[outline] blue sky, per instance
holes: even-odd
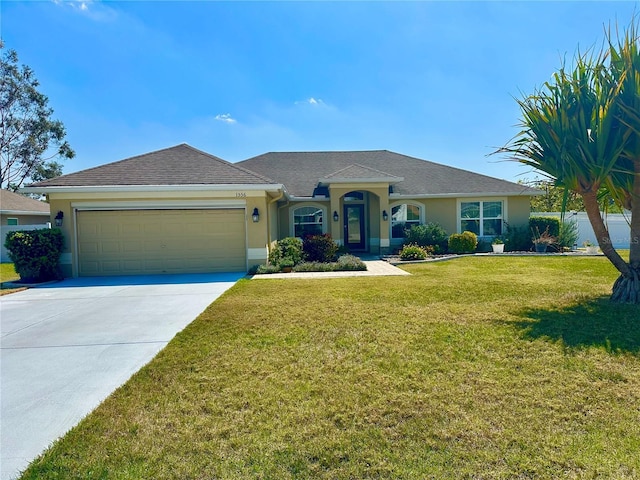
[[[53,116],[63,122],[76,158],[65,163],[65,174],[184,142],[232,162],[270,151],[361,150],[385,149],[513,181],[534,176],[525,166],[486,156],[517,133],[519,113],[515,99],[545,83],[565,58],[570,59],[577,50],[601,45],[605,26],[612,22],[627,25],[638,6],[637,2],[479,2],[229,2],[207,1],[2,1],[0,5],[2,39],[36,75],[55,112]]]

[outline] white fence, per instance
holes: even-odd
[[[602,215],[608,228],[613,246],[617,249],[628,249],[630,246],[630,214],[612,214]],[[565,215],[565,222],[573,221],[577,221],[579,235],[577,243],[580,248],[585,241],[589,240],[594,244],[598,244],[595,235],[587,216],[586,212],[579,212],[575,213],[567,212]],[[561,213],[557,212],[550,213],[532,212],[531,217],[554,217],[561,218]]]
[[[6,249],[4,245],[6,239],[6,235],[10,232],[23,230],[33,230],[47,228],[51,228],[51,223],[46,224],[32,225],[13,225],[9,226],[5,225],[0,226],[1,252],[0,258],[0,262],[4,263],[7,262],[11,262]]]

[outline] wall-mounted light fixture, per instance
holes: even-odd
[[[259,222],[259,211],[257,207],[253,209],[252,218],[253,222],[255,223]]]
[[[333,221],[336,222],[339,220],[339,216],[337,211],[334,211],[333,214]]]
[[[382,217],[383,221],[387,221],[388,219],[388,214],[386,210],[383,210],[382,215]]]
[[[62,226],[63,224],[63,219],[64,215],[62,211],[58,211],[55,217],[55,226],[58,227]]]

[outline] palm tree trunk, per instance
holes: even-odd
[[[629,272],[620,276],[616,281],[614,285],[611,300],[617,303],[625,303],[640,304],[640,160],[634,160],[634,179],[631,197],[630,251]]]
[[[625,303],[640,304],[640,263],[626,263],[615,249],[612,244],[608,230],[601,215],[597,199],[597,194],[593,192],[587,192],[582,194],[587,214],[601,249],[604,254],[621,274],[615,282],[612,289],[611,301],[615,303]],[[632,208],[632,226],[630,259],[633,252],[634,257],[640,259],[640,245],[634,244],[634,239],[638,241],[638,229],[634,230],[634,223],[640,223],[640,196],[636,196],[633,201],[638,208]],[[636,176],[635,187],[640,190],[640,177]]]

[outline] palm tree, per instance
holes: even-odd
[[[588,217],[602,251],[621,274],[614,284],[611,300],[615,302],[640,304],[640,59],[635,28],[633,25],[616,45],[609,39],[609,47],[596,54],[577,54],[572,67],[562,66],[544,86],[533,94],[518,101],[522,115],[521,125],[523,129],[505,146],[494,153],[508,153],[512,159],[533,167],[552,179],[556,185],[577,193],[582,197]],[[620,205],[631,210],[631,237],[629,262],[625,261],[612,245],[609,232],[599,208],[598,195],[604,193],[612,197]]]

